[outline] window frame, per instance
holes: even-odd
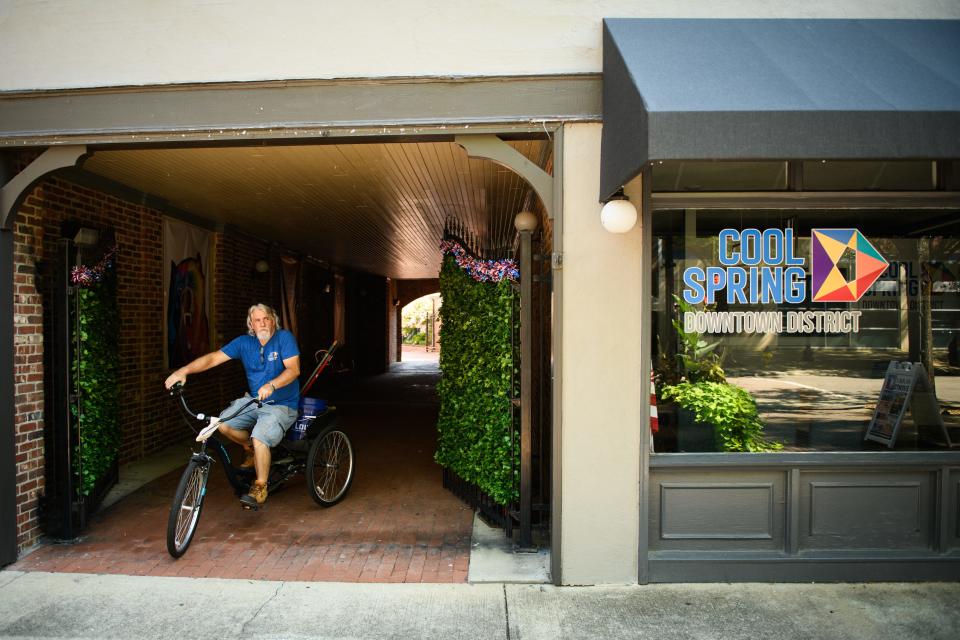
[[[764,209],[834,209],[841,208],[864,209],[934,209],[957,210],[960,202],[960,191],[945,189],[960,189],[960,184],[951,178],[960,161],[937,162],[937,191],[802,191],[798,186],[802,181],[802,161],[788,161],[788,180],[791,190],[769,192],[648,192],[644,204],[649,208],[651,225],[648,232],[653,239],[652,224],[654,217],[667,210]],[[896,455],[896,464],[917,464],[935,462],[954,465],[960,462],[960,449],[924,451],[891,449],[887,451],[827,451],[735,453],[729,452],[657,452],[650,448],[648,468],[723,466],[766,467],[788,466],[802,460],[819,466],[832,463],[870,465],[882,459],[892,453]],[[653,312],[653,298],[647,297],[644,304],[647,317]]]

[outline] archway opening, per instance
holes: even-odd
[[[441,345],[440,332],[441,334],[440,309],[442,305],[442,299],[438,291],[421,297],[410,302],[401,309],[401,361],[438,362]]]

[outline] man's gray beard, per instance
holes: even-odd
[[[256,333],[256,336],[259,340],[264,341],[268,340],[271,336],[271,332],[267,330],[261,330]]]

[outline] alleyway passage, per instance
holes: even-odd
[[[163,476],[96,515],[78,543],[44,545],[8,568],[12,570],[285,580],[384,582],[466,582],[473,512],[441,487],[441,470],[433,461],[436,437],[436,362],[405,362],[394,365],[390,373],[346,384],[328,386],[327,391],[337,404],[343,426],[354,442],[358,469],[350,494],[341,504],[329,509],[319,508],[308,495],[304,479],[297,477],[281,490],[270,495],[266,508],[258,512],[243,511],[219,468],[214,468],[198,531],[187,553],[177,561],[168,556],[165,545],[167,515],[181,469]],[[190,455],[184,446],[184,464]]]

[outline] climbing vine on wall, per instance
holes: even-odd
[[[511,343],[511,303],[514,293],[508,279],[497,282],[478,282],[459,267],[453,257],[447,255],[444,259],[440,275],[442,342],[440,357],[441,378],[438,388],[440,399],[437,462],[479,488],[500,504],[506,505],[518,499],[516,478],[518,473],[515,451],[519,446],[516,435],[511,443],[512,408],[510,394],[513,363]]]
[[[116,280],[114,250],[95,269],[98,277],[79,281],[74,277],[76,304],[71,324],[73,351],[71,362],[71,375],[73,390],[77,400],[71,404],[71,413],[80,438],[74,452],[74,470],[79,476],[80,492],[89,496],[117,459],[120,441],[118,379],[119,325],[117,309]]]

